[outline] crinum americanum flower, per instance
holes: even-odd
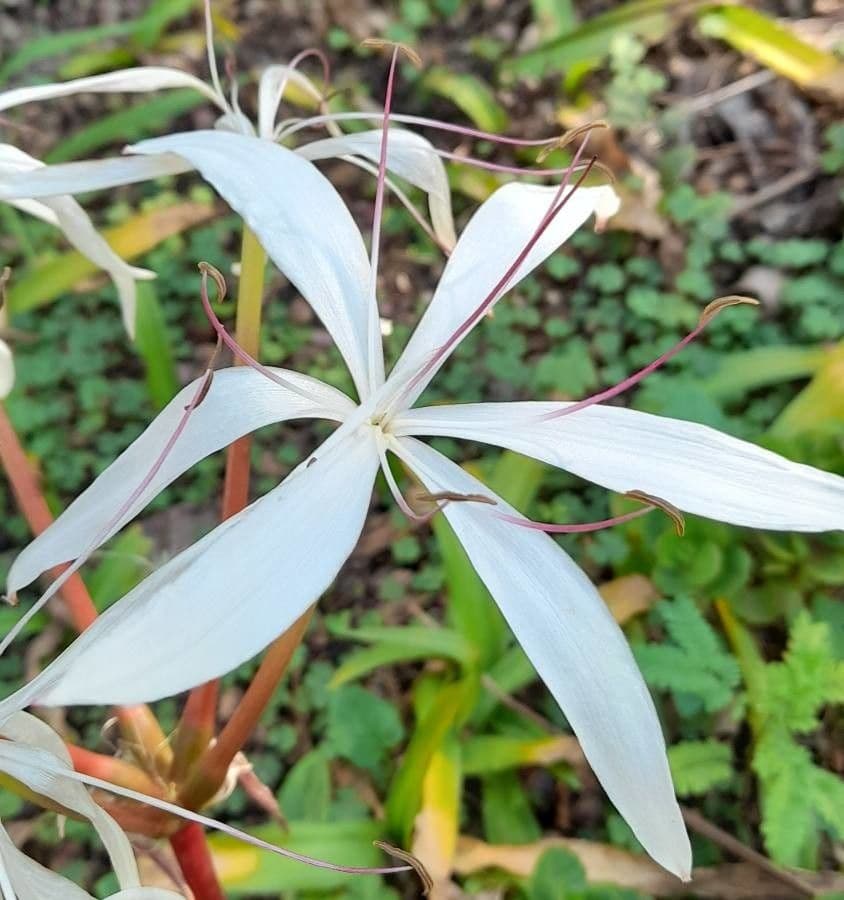
[[[15,711],[0,723],[0,773],[16,782],[60,812],[90,820],[106,848],[120,888],[116,894],[108,895],[114,900],[179,900],[181,895],[168,890],[141,886],[136,862],[129,840],[114,820],[92,798],[85,787],[75,779],[71,760],[63,741],[47,724],[22,711]],[[5,900],[93,900],[93,896],[64,877],[46,868],[16,847],[4,827],[0,823],[0,899]]]
[[[600,221],[616,211],[618,200],[611,187],[570,184],[579,152],[560,188],[514,183],[501,187],[474,213],[453,250],[430,304],[390,375],[385,374],[376,292],[379,228],[390,141],[387,92],[371,253],[345,204],[329,182],[302,156],[275,144],[235,133],[197,132],[144,141],[131,149],[142,159],[165,158],[199,170],[256,233],[271,258],[318,314],[343,355],[357,389],[358,401],[310,376],[258,364],[237,348],[205,305],[221,337],[251,365],[207,374],[183,390],[145,431],[13,564],[7,589],[14,594],[51,566],[73,559],[76,566],[143,508],[163,488],[200,459],[264,424],[317,417],[338,423],[335,432],[272,491],[169,561],[115,604],[24,691],[24,700],[41,704],[134,703],[168,696],[225,673],[258,652],[294,622],[331,584],[361,533],[379,468],[403,511],[417,518],[388,466],[393,453],[426,489],[429,501],[445,515],[520,643],[565,714],[602,786],[647,850],[661,864],[685,879],[691,868],[690,848],[674,794],[656,711],[623,635],[593,585],[547,532],[588,530],[603,524],[562,526],[533,522],[420,438],[443,435],[505,447],[554,465],[618,492],[633,493],[659,506],[758,528],[815,531],[844,527],[844,480],[702,426],[604,404],[686,345],[728,300],[707,308],[698,327],[675,348],[614,388],[579,402],[483,403],[414,408],[414,404],[456,347],[503,295],[536,268],[593,215]],[[28,613],[55,592],[55,584]]]

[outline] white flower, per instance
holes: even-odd
[[[318,51],[304,51],[287,64],[270,65],[262,72],[259,83],[257,124],[253,125],[239,107],[235,85],[229,100],[223,92],[217,72],[207,7],[209,64],[213,85],[208,85],[194,76],[176,69],[156,66],[142,66],[63,82],[0,91],[0,112],[21,105],[81,93],[144,93],[167,89],[192,88],[210,100],[220,112],[215,128],[273,143],[315,124],[328,128],[332,136],[304,144],[295,151],[311,161],[340,157],[372,173],[378,168],[381,129],[344,134],[336,123],[345,119],[378,120],[382,116],[372,113],[335,114],[277,123],[278,111],[290,82],[320,105],[323,97],[312,81],[297,70],[297,65],[309,56],[319,56],[327,73],[327,62]],[[35,159],[16,152],[30,163],[17,169],[4,165],[4,145],[0,145],[0,199],[43,218],[46,204],[53,208],[58,201],[67,203],[67,195],[108,188],[190,171],[191,161],[168,154],[142,158],[114,158],[76,162],[43,167]],[[424,138],[407,130],[395,130],[391,135],[387,169],[428,194],[432,229],[400,188],[390,180],[387,184],[439,244],[449,250],[455,241],[449,184],[439,152]],[[424,118],[398,115],[393,118],[413,124],[444,125]],[[5,145],[6,153],[15,154],[15,148]],[[37,198],[55,198],[46,203],[38,203]],[[466,134],[471,130],[452,128]],[[65,229],[69,239],[74,240],[71,232]]]
[[[396,453],[432,494],[478,495],[488,502],[447,502],[443,511],[535,667],[559,703],[609,796],[653,858],[683,877],[690,871],[690,851],[671,783],[659,721],[625,640],[591,583],[558,545],[473,477],[417,438],[445,434],[507,447],[573,472],[615,491],[645,491],[693,513],[753,527],[814,531],[844,527],[844,479],[794,462],[700,425],[594,403],[565,416],[573,404],[548,402],[477,404],[410,409],[452,350],[498,297],[533,270],[595,212],[612,213],[617,201],[610,187],[568,189],[562,205],[556,188],[510,184],[498,190],[473,216],[453,251],[430,305],[389,378],[385,377],[370,270],[361,234],[333,187],[302,157],[266,141],[257,154],[251,138],[207,131],[142,142],[133,152],[170,154],[198,168],[258,234],[269,255],[316,310],[340,347],[359,390],[360,403],[313,378],[287,370],[225,369],[184,389],[141,436],[12,565],[8,587],[13,593],[59,562],[85,557],[191,465],[246,433],[272,422],[319,417],[341,423],[334,433],[275,489],[171,560],[117,603],[28,688],[27,699],[47,704],[132,703],[157,699],[221,675],[255,654],[294,622],[330,585],[360,536],[379,464],[391,482],[385,454]]]
[[[45,723],[25,712],[15,712],[0,725],[0,772],[68,811],[88,819],[97,831],[109,856],[121,890],[110,896],[116,900],[176,900],[182,896],[163,889],[141,887],[136,862],[129,840],[114,820],[95,803],[84,786],[74,779],[70,757],[60,737]],[[26,855],[14,845],[5,829],[0,823],[0,897],[4,900],[94,900],[91,895],[64,877],[51,871]]]

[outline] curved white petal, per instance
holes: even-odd
[[[160,568],[98,618],[59,658],[5,703],[55,705],[147,702],[177,693],[228,672],[257,653],[295,621],[328,588],[357,541],[364,522],[379,460],[370,428],[363,431],[337,432],[274,490]]]
[[[0,199],[9,200],[49,197],[64,194],[74,194],[126,185],[168,175],[179,174],[192,170],[190,164],[176,154],[163,154],[151,157],[128,156],[41,166],[30,171],[0,172]]]
[[[322,100],[322,95],[310,78],[288,65],[280,64],[269,66],[263,70],[259,81],[258,102],[258,135],[264,139],[273,140],[276,116],[287,84],[292,81],[318,103]]]
[[[344,356],[362,398],[368,395],[367,324],[370,313],[369,282],[369,262],[363,239],[340,195],[312,164],[289,150],[264,140],[226,132],[198,131],[144,141],[128,149],[140,154],[175,153],[189,161],[255,232],[269,256],[315,310]],[[383,360],[380,350],[374,367],[383,381]]]
[[[10,347],[4,340],[0,339],[0,399],[5,398],[11,391],[14,385],[15,375],[14,361]]]
[[[20,553],[13,563],[8,576],[8,592],[15,592],[55,565],[77,558],[95,544],[102,544],[142,510],[164,488],[201,459],[262,426],[295,418],[322,418],[340,420],[355,407],[344,394],[315,379],[282,369],[270,370],[314,396],[314,403],[272,381],[250,367],[238,367],[216,371],[206,396],[190,415],[186,425],[155,475],[122,517],[109,528],[116,514],[145,478],[175,432],[188,406],[197,394],[200,378],[183,388],[137,439],[43,532]]]
[[[8,900],[95,900],[90,894],[63,876],[53,872],[29,857],[15,846],[4,827],[0,823],[0,873],[4,874],[9,886],[0,890],[0,895],[6,900],[8,891],[14,891],[8,895]]]
[[[15,199],[7,201],[11,206],[25,213],[41,220],[55,227],[59,227],[59,221],[54,211],[43,203],[36,200],[22,199]]]
[[[613,406],[595,405],[559,418],[542,422],[539,416],[571,405],[563,403],[528,402],[471,404],[413,410],[404,413],[396,428],[401,433],[424,435],[446,435],[503,446],[562,468],[617,492],[640,490],[663,499],[685,511],[729,523],[756,528],[792,531],[819,531],[844,529],[844,478],[788,459],[754,444],[731,437],[708,426]]]
[[[32,102],[37,102],[80,93],[143,93],[165,89],[189,87],[197,90],[222,109],[226,107],[212,88],[194,76],[182,71],[165,67],[143,66],[62,82],[11,89],[0,93],[0,111]]]
[[[476,212],[462,233],[448,261],[434,296],[389,377],[386,396],[402,393],[404,406],[409,407],[422,392],[448,356],[443,357],[411,391],[404,391],[405,385],[449,340],[490,294],[527,245],[551,207],[558,189],[554,187],[514,183],[499,188]],[[594,214],[605,218],[617,209],[617,198],[611,187],[569,189],[567,203],[533,247],[498,296],[510,289],[546,259]]]
[[[581,743],[584,752],[606,792],[648,852],[659,863],[682,878],[688,878],[691,866],[691,851],[672,785],[660,724],[650,696],[623,635],[591,582],[547,534],[509,524],[495,517],[495,511],[518,515],[516,511],[470,475],[429,447],[408,437],[400,440],[402,454],[429,490],[484,494],[496,500],[496,506],[469,502],[453,502],[445,506],[445,513],[472,562],[537,671],[561,707]]]
[[[71,760],[63,741],[46,723],[24,712],[16,712],[0,724],[0,734],[8,740],[0,741],[0,770],[20,781],[36,792],[89,819],[97,831],[107,850],[121,888],[134,888],[140,885],[136,862],[128,838],[113,819],[95,803],[85,788],[77,782],[62,777],[54,768],[72,770]],[[49,762],[48,767],[39,763],[45,759]]]
[[[428,194],[432,225],[437,236],[447,247],[453,247],[456,241],[449,184],[443,161],[429,141],[416,133],[402,129],[390,129],[387,150],[387,169],[392,173],[406,180]],[[382,129],[376,129],[318,140],[300,147],[295,151],[311,161],[340,156],[353,155],[361,156],[377,164],[380,160]]]
[[[132,268],[116,254],[94,227],[89,217],[78,203],[69,195],[58,195],[43,200],[42,205],[34,208],[30,205],[28,210],[49,222],[50,218],[41,212],[42,208],[50,209],[55,218],[55,222],[70,243],[91,261],[110,275],[115,285],[121,305],[124,324],[130,336],[134,336],[136,294],[135,281],[138,277],[151,277],[151,273]],[[36,171],[44,166],[40,161],[10,145],[0,145],[0,177]]]

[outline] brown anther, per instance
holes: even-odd
[[[360,47],[372,48],[381,50],[386,49],[402,53],[416,68],[421,69],[423,65],[422,58],[414,49],[403,43],[380,38],[371,37],[362,41]]]
[[[760,306],[759,301],[751,297],[740,295],[729,295],[715,299],[709,303],[702,312],[699,321],[699,327],[706,325],[718,314],[724,309],[738,305],[745,305]]]
[[[214,373],[213,369],[209,368],[204,379],[204,381],[196,398],[186,409],[190,408],[194,410],[205,400],[212,385]]]
[[[410,853],[381,840],[375,840],[372,844],[387,854],[403,861],[413,868],[419,877],[423,887],[423,895],[427,896],[433,887],[435,883],[422,862],[417,857]]]
[[[595,129],[604,128],[608,128],[609,124],[603,120],[596,120],[571,129],[561,135],[551,143],[541,150],[537,157],[537,162],[541,163],[553,151],[565,148],[579,137],[586,134]]]
[[[204,261],[200,261],[198,267],[202,275],[202,286],[204,291],[209,276],[214,280],[216,285],[218,294],[217,301],[222,303],[225,299],[227,294],[227,287],[225,279],[221,272],[211,264]]]
[[[634,490],[625,492],[625,496],[651,507],[662,511],[673,521],[676,531],[679,536],[683,536],[685,532],[685,520],[682,512],[675,506],[669,502],[663,499],[645,492],[637,490]]]
[[[11,267],[5,266],[0,274],[0,309],[4,308],[6,301],[6,288],[12,273]]]

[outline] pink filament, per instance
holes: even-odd
[[[388,150],[389,120],[391,109],[399,47],[395,46],[392,53],[386,87],[379,162],[378,168],[372,230],[370,272],[370,314],[368,318],[368,337],[370,389],[375,390],[377,386],[375,369],[376,342],[379,338],[378,332],[377,289],[377,276],[380,248],[380,233],[382,224]]]
[[[542,415],[538,417],[540,421],[546,421],[566,416],[615,397],[639,383],[679,353],[699,335],[704,329],[709,320],[703,320],[692,331],[661,355],[640,370],[613,386],[591,396],[560,409]]]
[[[226,347],[238,358],[274,383],[318,405],[322,405],[319,400],[313,397],[309,393],[280,376],[262,364],[253,357],[230,335],[212,309],[207,289],[208,270],[202,264],[201,300],[205,314],[216,334]]]
[[[559,524],[538,522],[518,516],[497,512],[493,514],[497,517],[511,524],[530,529],[551,533],[567,534],[572,533],[587,533],[594,532],[634,520],[652,511],[654,507],[649,507],[636,510],[611,518],[590,523],[576,524]]]
[[[586,143],[585,139],[577,152],[566,174],[553,199],[548,211],[520,253],[480,304],[455,331],[441,347],[437,349],[429,360],[409,382],[400,395],[400,398],[412,391],[448,354],[454,346],[496,302],[513,276],[550,225],[588,175],[591,169],[594,159],[586,167],[570,191],[560,200],[562,194],[568,186],[571,174],[577,165]]]
[[[499,144],[522,147],[543,147],[559,142],[559,136],[541,139],[524,139],[498,135],[483,131],[434,119],[412,115],[395,113],[390,116],[394,121],[427,127],[437,130],[455,133],[475,139],[488,141]],[[300,120],[292,124],[281,132],[277,137],[286,137],[300,130],[332,122],[362,120],[377,122],[386,120],[386,114],[363,112],[349,112],[315,116]]]

